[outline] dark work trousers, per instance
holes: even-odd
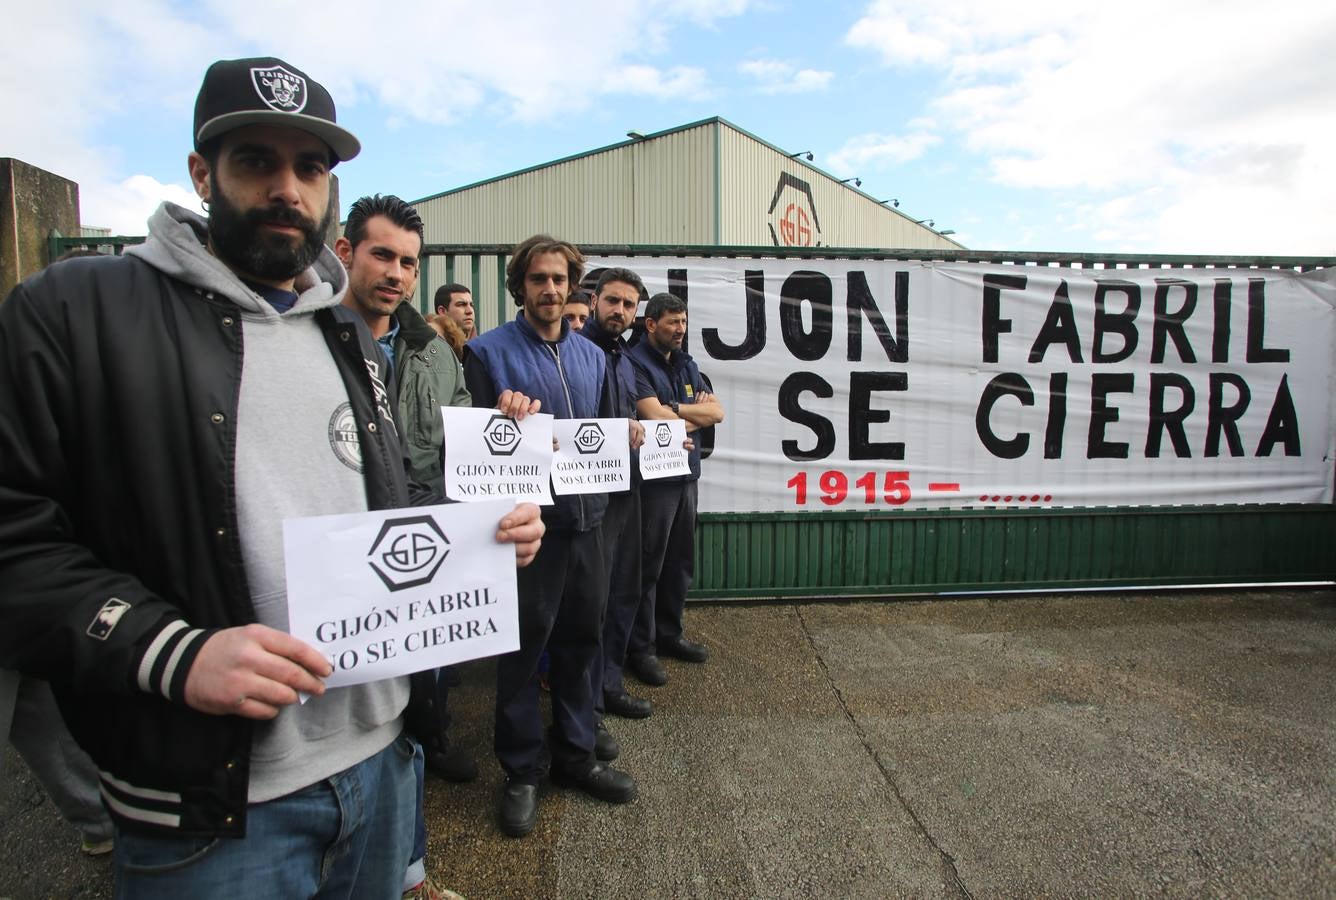
[[[607,555],[608,597],[602,633],[601,666],[596,666],[591,674],[591,686],[598,721],[604,713],[603,692],[615,694],[624,692],[623,669],[631,633],[642,598],[640,573],[641,569],[640,495],[638,487],[627,492],[609,494],[609,505],[603,521],[605,551]]]
[[[641,489],[642,551],[642,597],[627,656],[655,654],[657,640],[672,639],[682,636],[686,595],[694,576],[694,537],[697,514],[697,480],[662,482],[650,480],[643,483]]]
[[[607,595],[601,530],[596,528],[586,532],[549,531],[544,537],[538,554],[530,565],[518,571],[520,650],[498,657],[494,746],[497,757],[505,773],[517,782],[538,784],[548,767],[536,674],[540,657],[546,647],[550,658],[549,679],[553,720],[550,763],[566,772],[580,774],[594,765],[594,714],[589,674],[598,654],[601,622]]]

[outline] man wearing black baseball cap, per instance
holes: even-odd
[[[244,125],[269,124],[304,130],[324,141],[331,150],[330,165],[354,158],[360,151],[360,143],[354,135],[337,125],[335,106],[327,90],[297,69],[275,57],[216,61],[207,71],[196,101],[194,123],[195,151],[200,151],[209,140]]]
[[[289,635],[281,523],[287,518],[405,507],[411,498],[380,353],[360,317],[340,304],[348,283],[345,269],[321,240],[332,217],[329,170],[359,152],[358,140],[338,125],[328,92],[299,69],[273,57],[219,62],[208,68],[196,106],[191,178],[209,217],[166,202],[151,216],[148,241],[119,257],[62,261],[21,283],[0,306],[0,593],[0,663],[49,680],[71,733],[97,764],[103,797],[115,823],[116,895],[137,897],[295,897],[398,897],[411,848],[415,795],[412,742],[402,734],[405,716],[423,722],[406,677],[325,691],[331,665],[316,649]],[[519,564],[531,561],[543,530],[536,507],[525,504],[502,520],[496,537],[514,543]]]

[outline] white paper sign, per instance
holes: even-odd
[[[519,647],[515,558],[513,546],[495,541],[498,522],[515,507],[513,499],[471,504],[456,504],[284,520],[283,529],[290,633],[315,647],[335,668],[325,685],[337,687],[374,681],[515,650]]]
[[[647,420],[642,422],[646,430],[645,442],[640,449],[639,463],[641,476],[646,480],[690,474],[688,451],[682,447],[687,437],[685,420],[674,420]]]
[[[454,501],[471,502],[509,497],[545,505],[554,503],[549,488],[552,459],[553,416],[546,414],[529,415],[520,423],[494,410],[452,407],[441,407],[444,429],[444,483],[446,496]]]
[[[552,490],[558,495],[627,491],[630,486],[630,458],[628,423],[626,418],[588,419],[558,419],[553,422],[553,433],[558,445],[552,468]]]

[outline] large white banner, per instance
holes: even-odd
[[[1047,267],[857,260],[673,258],[591,259],[590,270],[619,264],[639,273],[651,294],[669,289],[689,302],[688,348],[725,406],[727,420],[716,428],[713,453],[703,464],[699,506],[703,511],[868,510],[898,507],[1033,507],[1298,502],[1330,502],[1333,496],[1336,280],[1332,273],[1225,269],[1083,270]]]

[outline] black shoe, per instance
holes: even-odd
[[[611,803],[628,803],[636,797],[636,786],[634,778],[629,774],[612,768],[601,762],[579,775],[554,768],[551,773],[551,780],[557,785],[581,790],[593,797]]]
[[[428,752],[425,757],[426,766],[429,771],[448,781],[459,783],[471,782],[478,777],[478,768],[472,757],[462,748],[451,746],[444,752]]]
[[[704,645],[690,641],[683,636],[659,641],[657,645],[658,653],[687,662],[700,663],[707,661],[709,654],[707,649]]]
[[[538,801],[538,790],[536,785],[522,783],[507,779],[502,791],[498,813],[498,822],[500,830],[506,835],[514,837],[522,837],[530,833],[536,825]]]
[[[600,721],[596,727],[595,740],[595,757],[601,761],[610,761],[616,759],[620,754],[620,745]]]
[[[642,655],[628,658],[626,668],[639,680],[646,685],[655,686],[661,686],[666,684],[668,680],[667,673],[655,655]]]
[[[604,708],[607,713],[630,719],[641,719],[649,717],[653,711],[653,706],[651,700],[634,697],[623,691],[623,692],[604,694]]]

